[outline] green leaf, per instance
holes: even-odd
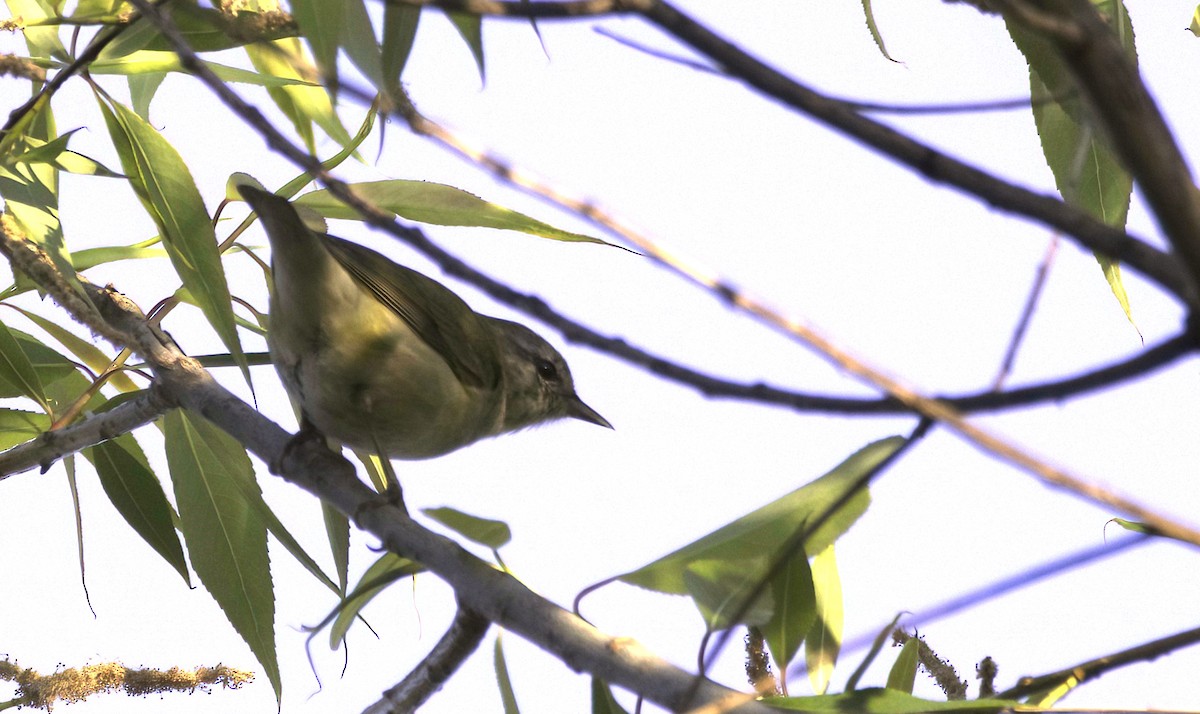
[[[278,698],[282,692],[274,636],[274,598],[267,551],[266,527],[243,495],[246,488],[257,489],[250,461],[242,447],[230,437],[205,420],[182,409],[174,409],[165,416],[165,450],[179,509],[180,523],[195,572],[261,664]]]
[[[629,714],[615,700],[608,684],[603,680],[597,677],[593,677],[591,682],[592,702],[592,706],[591,710],[592,714]]]
[[[134,110],[141,118],[149,123],[150,119],[149,112],[151,102],[157,91],[167,76],[167,72],[149,72],[129,75],[127,81],[129,86],[131,101]]]
[[[4,323],[0,321],[0,383],[6,383],[15,388],[18,395],[27,397],[35,401],[49,413],[53,411],[46,397],[46,393],[39,375],[33,364],[15,336]]]
[[[273,41],[272,46],[246,45],[245,50],[256,70],[263,75],[302,82],[283,86],[268,86],[267,91],[278,107],[291,121],[310,152],[315,154],[315,143],[312,126],[315,122],[331,138],[343,146],[351,142],[351,138],[335,112],[328,93],[323,87],[311,84],[296,67],[306,65],[303,47],[294,37]]]
[[[337,69],[337,57],[344,16],[344,6],[342,0],[292,0],[291,5],[292,12],[302,34],[308,42],[320,75],[326,79],[329,86],[336,87],[338,74]]]
[[[73,375],[77,375],[77,367],[56,351],[48,347],[31,335],[12,328],[5,328],[0,322],[0,332],[5,332],[16,340],[19,350],[13,351],[11,342],[7,347],[0,348],[3,352],[0,356],[0,398],[22,396],[24,392],[21,385],[12,379],[21,380],[18,374],[11,378],[7,377],[3,365],[8,362],[25,363],[31,365],[44,394],[48,386]],[[0,334],[0,341],[5,338]]]
[[[449,507],[420,509],[422,513],[454,531],[475,542],[493,549],[498,549],[511,541],[512,535],[508,525],[502,521],[483,518],[467,514]]]
[[[351,624],[365,606],[389,585],[403,577],[414,575],[426,569],[420,564],[389,552],[384,554],[369,567],[353,590],[338,606],[330,634],[331,649],[336,649],[343,640]]]
[[[380,91],[386,90],[383,76],[381,50],[365,4],[363,0],[345,0],[344,4],[340,3],[344,13],[340,41],[347,55],[356,68]]]
[[[536,236],[564,241],[608,244],[600,239],[559,229],[517,212],[486,201],[472,194],[444,184],[410,180],[386,180],[352,184],[352,188],[358,196],[384,210],[411,220],[437,225],[483,227],[518,231]],[[327,218],[361,220],[361,216],[352,208],[344,204],[324,188],[304,194],[295,200],[295,204],[309,207]]]
[[[801,645],[812,629],[817,616],[813,577],[806,554],[802,550],[792,556],[774,576],[770,584],[774,605],[770,620],[760,627],[767,642],[783,685],[783,692],[787,691],[787,670]]]
[[[349,520],[345,515],[329,504],[322,501],[322,512],[329,544],[337,578],[339,593],[344,595],[348,584],[348,568],[350,537],[349,528]]]
[[[454,25],[470,50],[476,62],[481,81],[485,80],[485,60],[482,35],[482,17],[464,12],[444,11]]]
[[[832,543],[812,558],[811,567],[815,597],[815,616],[806,639],[806,662],[810,683],[816,693],[822,694],[826,691],[839,655],[843,637],[844,619],[843,598],[840,577],[837,567],[834,547]]]
[[[737,624],[762,625],[771,618],[775,608],[772,590],[766,589],[747,607],[746,601],[758,582],[758,574],[763,570],[762,558],[752,564],[735,563],[721,560],[703,560],[690,563],[682,575],[689,595],[700,611],[708,631],[715,631],[727,629]]]
[[[0,408],[0,450],[4,450],[28,441],[38,436],[47,430],[51,423],[50,417],[43,413],[4,408]]]
[[[883,56],[890,61],[897,62],[888,52],[881,34],[876,23],[873,13],[872,6],[872,0],[862,0],[865,19],[867,26],[872,38]]]
[[[211,219],[189,170],[178,153],[157,131],[124,105],[110,99],[99,102],[111,135],[131,185],[159,230],[175,270],[230,353],[238,363],[248,385],[250,376],[236,329],[230,295]]]
[[[847,681],[845,691],[850,692],[856,690],[859,682],[882,649],[884,644],[890,637],[898,622],[905,613],[901,612],[896,615],[890,623],[878,632],[868,652]]]
[[[115,75],[155,75],[167,72],[186,72],[177,54],[169,51],[140,50],[128,55],[108,60],[98,60],[89,65],[89,72],[94,74]],[[292,77],[277,77],[206,61],[204,65],[220,78],[226,81],[268,87],[311,86],[313,83]]]
[[[33,322],[53,337],[91,370],[98,374],[104,371],[113,363],[112,359],[92,343],[79,337],[67,330],[57,323],[31,312],[18,308],[25,317]],[[110,376],[107,383],[123,392],[132,392],[140,389],[125,373],[117,371]]]
[[[400,94],[400,80],[412,48],[420,15],[421,8],[397,3],[384,3],[383,38],[381,50],[382,71],[385,84],[389,91]]]
[[[1109,145],[1077,85],[1053,45],[1036,33],[1023,27],[1019,21],[1008,21],[1008,27],[1011,37],[1029,64],[1033,115],[1046,161],[1054,176],[1057,188],[1065,201],[1080,208],[1109,225],[1123,227],[1126,221],[1132,190],[1132,178]],[[1122,0],[1093,0],[1093,4],[1103,16],[1116,19],[1116,33],[1131,61],[1137,62],[1133,28]],[[1118,265],[1106,257],[1097,255],[1106,280],[1127,318],[1133,323],[1131,308],[1121,277]]]
[[[915,677],[919,660],[919,640],[911,636],[903,645],[899,654],[889,673],[886,686],[889,689],[911,694],[915,683]]]
[[[1196,36],[1200,36],[1200,6],[1198,6],[1194,13],[1192,21],[1188,29]]]
[[[725,560],[736,564],[771,554],[788,541],[802,524],[828,509],[864,474],[876,467],[905,443],[904,437],[891,437],[867,445],[826,474],[804,486],[643,567],[620,576],[621,581],[665,593],[684,594],[688,591],[682,576],[689,563],[700,560]],[[869,493],[864,489],[854,496],[808,539],[804,547],[810,556],[823,550],[849,528],[865,511],[870,501]]]
[[[69,61],[70,57],[59,36],[58,26],[39,27],[31,23],[44,18],[54,18],[59,14],[48,1],[42,0],[5,0],[12,17],[19,17],[31,24],[24,29],[23,34],[31,57],[38,58],[52,57],[62,61]]]
[[[27,138],[27,144],[32,147],[11,160],[15,163],[37,163],[48,164],[58,169],[81,175],[89,175],[120,178],[121,174],[112,171],[93,159],[67,149],[67,143],[74,134],[74,130],[47,142]]]
[[[516,702],[515,693],[509,675],[502,647],[501,633],[498,632],[495,641],[493,662],[505,714],[519,714],[519,709]]]
[[[131,434],[124,434],[84,450],[84,456],[94,465],[101,484],[110,501],[125,520],[183,579],[190,587],[191,583],[182,547],[175,528],[173,511],[160,484],[140,447]]]
[[[999,714],[1004,711],[1019,710],[1022,706],[1022,702],[993,699],[946,701],[926,700],[892,689],[870,688],[844,694],[803,697],[772,698],[769,702],[771,707],[788,711],[869,714],[923,714],[928,713]]]

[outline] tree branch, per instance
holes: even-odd
[[[490,621],[461,606],[447,631],[426,657],[399,684],[385,692],[382,699],[364,710],[363,714],[402,714],[415,711],[434,693],[442,688],[449,678],[478,647],[488,629]]]

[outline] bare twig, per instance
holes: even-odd
[[[1010,373],[1015,363],[1017,353],[1023,341],[1042,293],[1059,244],[1059,239],[1056,234],[1051,239],[1036,273],[1017,324],[1004,357],[999,371],[993,383],[993,389],[999,391]]]
[[[385,692],[381,700],[365,709],[363,714],[406,714],[414,711],[445,684],[449,678],[478,647],[489,627],[489,621],[460,606],[448,630],[425,658],[398,684]]]

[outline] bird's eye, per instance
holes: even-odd
[[[548,381],[557,379],[558,374],[556,366],[550,361],[543,359],[539,359],[534,362],[538,373],[541,378]]]

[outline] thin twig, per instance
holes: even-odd
[[[1017,353],[1023,341],[1044,288],[1057,251],[1059,239],[1055,234],[1048,244],[1031,286],[1029,292],[998,373],[993,383],[993,391],[999,391],[1010,373],[1015,363]]]

